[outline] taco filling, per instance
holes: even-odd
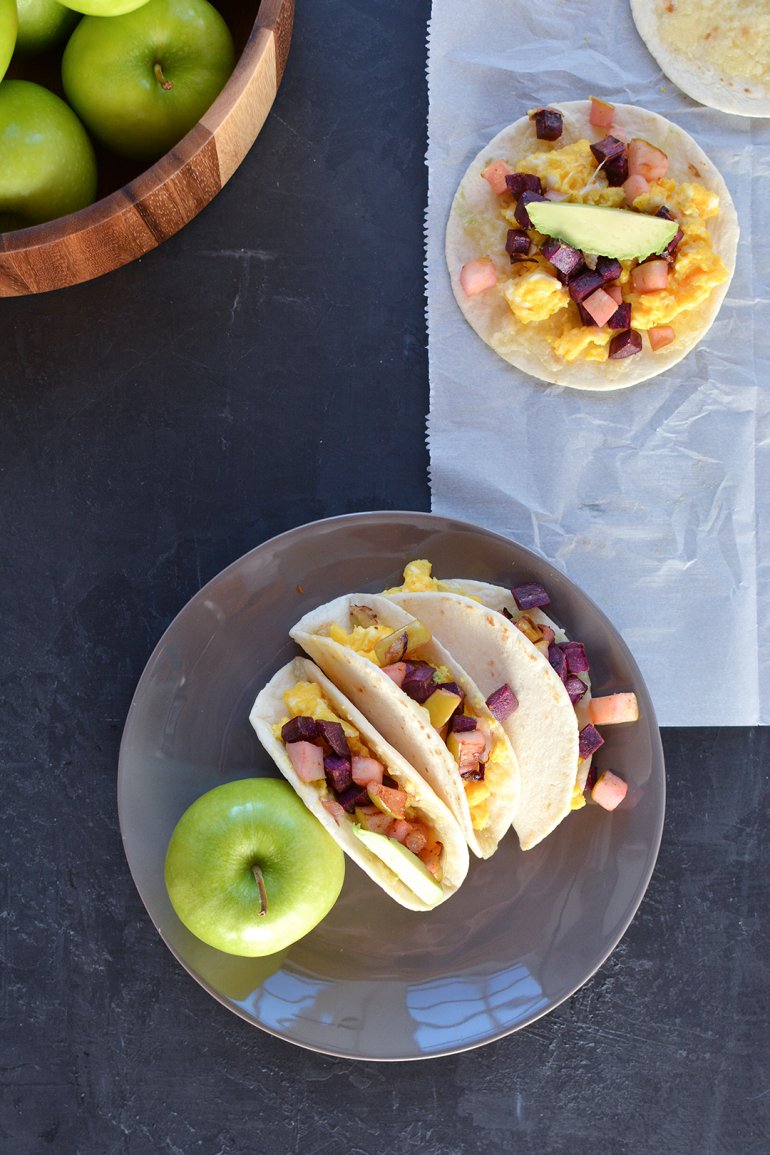
[[[568,639],[564,631],[542,611],[550,599],[544,587],[536,582],[514,588],[498,609],[535,647],[549,662],[563,683],[564,689],[578,716],[578,752],[570,809],[581,809],[586,803],[584,791],[593,785],[590,770],[593,753],[604,743],[591,718],[589,664],[583,643]],[[485,604],[483,594],[490,589],[470,580],[464,583],[460,578],[444,581],[432,576],[432,563],[425,559],[417,559],[405,565],[402,585],[384,591],[386,595],[406,593],[429,593],[440,592],[463,595],[473,601]]]
[[[479,259],[488,262],[489,279],[480,289],[478,261],[474,261],[470,283],[467,263],[459,278],[468,297],[483,292],[499,292],[507,303],[512,319],[536,332],[564,362],[617,360],[642,351],[641,334],[646,334],[653,351],[676,340],[676,323],[682,313],[698,308],[730,275],[722,259],[713,249],[708,224],[720,211],[719,197],[695,179],[680,183],[668,176],[668,157],[661,149],[637,136],[626,142],[621,128],[616,137],[611,124],[605,137],[594,144],[585,139],[532,152],[508,165],[511,158],[492,156],[481,175],[497,193],[497,211],[507,226],[505,251],[511,263],[501,275],[490,255]],[[617,211],[604,217],[607,227],[596,231],[609,238],[614,227],[626,236],[626,252],[638,231],[640,255],[616,258],[611,241],[590,233],[590,251],[560,239],[569,228],[570,211],[560,212],[559,204],[593,206]],[[639,219],[641,215],[672,223],[668,240],[655,251],[645,253],[647,232],[654,237],[656,228]],[[535,227],[539,204],[547,202],[548,226]],[[480,249],[484,248],[483,228],[478,229]],[[471,236],[475,226],[471,220],[466,227]]]
[[[339,825],[347,823],[358,836],[362,830],[400,844],[400,875],[403,880],[413,877],[420,863],[438,883],[442,880],[444,848],[431,821],[408,790],[388,773],[389,767],[372,753],[356,727],[336,712],[316,682],[299,681],[282,694],[287,715],[272,727],[274,736],[283,744],[298,778],[316,788],[320,803]],[[403,863],[409,861],[408,855],[414,858],[411,871],[404,874]],[[379,854],[377,842],[364,838],[368,847]]]
[[[349,629],[333,622],[326,632],[331,640],[354,651],[381,669],[404,695],[425,708],[433,728],[442,740],[457,766],[474,830],[483,831],[490,822],[490,801],[507,780],[509,755],[503,740],[493,732],[494,719],[471,705],[464,690],[445,665],[436,666],[420,657],[420,650],[431,641],[431,633],[416,618],[394,631],[390,626],[380,624],[374,611],[369,606],[352,606]]]

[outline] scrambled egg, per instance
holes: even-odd
[[[663,178],[650,184],[649,192],[635,199],[633,209],[652,213],[665,204],[676,217],[684,232],[676,253],[667,288],[644,294],[635,293],[629,286],[630,273],[637,261],[622,261],[621,283],[624,298],[632,305],[632,328],[641,331],[672,324],[681,313],[698,307],[729,276],[721,258],[713,252],[707,221],[719,213],[718,197],[698,183],[677,184],[673,179]],[[512,264],[510,275],[499,286],[516,320],[524,324],[540,323],[543,336],[563,360],[605,361],[614,332],[605,327],[584,326],[566,288],[552,275],[550,264],[538,253],[535,260]],[[609,187],[600,172],[587,140],[583,140],[546,152],[536,152],[516,162],[516,171],[538,174],[549,189],[561,194],[564,200],[621,209],[626,203],[623,188]],[[501,205],[502,216],[512,228],[521,228],[514,216],[514,205]],[[534,229],[529,234],[539,245],[544,238]]]
[[[382,638],[389,636],[393,632],[392,628],[382,625],[364,626],[356,626],[349,632],[339,625],[335,623],[329,627],[328,637],[339,644],[351,649],[379,667],[379,662],[374,651],[375,644]]]
[[[292,718],[302,716],[311,717],[320,721],[337,722],[341,724],[352,753],[365,757],[371,756],[368,748],[362,741],[356,727],[336,714],[325,698],[321,689],[315,682],[299,682],[284,693],[284,700],[289,714],[273,727],[273,733],[280,739],[283,725]]]
[[[502,291],[512,312],[521,323],[526,324],[542,320],[551,316],[560,309],[568,307],[570,299],[567,288],[551,275],[539,269],[504,283]]]
[[[385,594],[404,592],[435,592],[444,588],[441,582],[431,575],[432,563],[427,560],[420,559],[408,563],[403,572],[403,584],[386,590]]]

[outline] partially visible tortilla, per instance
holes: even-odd
[[[396,750],[389,745],[368,721],[313,663],[303,658],[297,658],[276,673],[257,698],[250,713],[250,721],[259,739],[284,776],[308,808],[346,853],[364,870],[367,875],[404,907],[423,911],[435,908],[421,900],[379,857],[369,851],[353,831],[353,821],[341,820],[339,824],[322,804],[319,789],[312,783],[303,782],[296,774],[284,744],[274,735],[273,726],[288,716],[283,694],[302,680],[318,684],[333,710],[357,729],[365,745],[386,767],[387,773],[408,793],[409,803],[435,832],[443,845],[441,886],[444,892],[443,902],[456,892],[467,874],[469,859],[467,844],[459,827],[447,808],[426,783]]]
[[[570,813],[574,789],[579,776],[584,786],[591,759],[579,766],[578,739],[580,721],[587,718],[588,688],[577,714],[562,681],[547,659],[502,612],[504,606],[515,617],[521,616],[509,591],[489,584],[467,580],[438,579],[452,592],[393,593],[387,596],[422,621],[468,671],[486,698],[505,682],[510,686],[519,702],[518,709],[502,723],[517,756],[521,776],[520,797],[512,820],[523,851],[533,848]],[[528,611],[529,617],[553,628],[557,640],[564,640],[564,632],[541,611]]]
[[[426,708],[409,698],[382,670],[365,657],[324,635],[334,622],[350,630],[350,609],[352,605],[365,605],[373,610],[381,623],[395,630],[409,622],[412,616],[382,595],[358,593],[343,596],[305,615],[290,632],[291,637],[309,654],[391,745],[395,747],[429,784],[456,818],[473,853],[482,858],[490,857],[511,825],[519,795],[519,770],[515,755],[504,730],[487,709],[484,697],[464,669],[434,638],[419,650],[420,658],[449,670],[477,715],[486,719],[494,740],[505,754],[505,762],[500,764],[500,784],[489,800],[489,824],[482,830],[474,830],[462,780],[455,760],[431,722]]]
[[[770,117],[770,8],[766,0],[743,0],[729,5],[722,0],[631,0],[632,13],[639,34],[662,70],[680,89],[696,101],[724,112],[745,116]]]
[[[480,174],[491,161],[503,160],[515,171],[520,160],[535,152],[546,152],[586,139],[593,144],[607,134],[589,124],[590,101],[570,101],[548,105],[564,114],[563,135],[553,143],[536,139],[533,123],[526,115],[498,133],[470,163],[452,203],[446,234],[446,257],[455,299],[468,322],[480,337],[508,363],[543,381],[586,390],[624,389],[663,372],[681,360],[696,345],[712,325],[726,293],[735,266],[739,227],[733,203],[722,176],[700,147],[685,131],[657,114],[630,105],[616,104],[616,125],[631,138],[640,136],[664,151],[670,160],[667,175],[678,183],[696,181],[718,195],[721,212],[709,222],[712,246],[729,271],[728,280],[714,288],[705,302],[678,315],[675,322],[676,338],[672,343],[653,352],[645,336],[641,352],[623,359],[598,361],[578,359],[570,363],[557,355],[534,324],[524,325],[515,318],[501,292],[496,287],[468,298],[460,285],[460,269],[473,258],[491,257],[501,278],[507,276],[511,265],[504,246],[509,227],[499,211],[498,198]]]

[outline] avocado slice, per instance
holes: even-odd
[[[674,237],[679,226],[677,221],[628,209],[619,209],[580,203],[542,201],[527,205],[533,226],[540,232],[563,241],[585,253],[617,258],[621,260],[636,259],[642,260],[654,253],[661,253]]]
[[[401,843],[394,839],[354,825],[354,832],[364,845],[398,876],[401,881],[419,898],[430,905],[436,905],[444,898],[443,889],[420,859]]]

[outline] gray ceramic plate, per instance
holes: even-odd
[[[221,573],[191,600],[166,631],[143,673],[129,713],[121,747],[118,787],[120,819],[126,854],[137,888],[161,937],[194,978],[229,1009],[275,1036],[327,1054],[378,1060],[427,1058],[471,1048],[502,1037],[555,1008],[594,974],[625,932],[645,891],[657,856],[664,815],[664,766],[659,735],[648,693],[625,644],[598,608],[557,570],[510,540],[463,522],[422,513],[376,512],[329,519],[295,529],[261,545]],[[323,923],[286,953],[264,960],[237,959],[206,946],[185,930],[171,907],[162,881],[166,846],[177,820],[196,797],[226,780],[278,774],[249,727],[248,711],[260,688],[296,651],[286,631],[307,609],[353,590],[379,590],[398,581],[406,560],[429,557],[438,575],[470,577],[508,585],[536,579],[551,591],[553,616],[589,650],[595,693],[632,688],[640,700],[641,721],[607,730],[599,764],[619,770],[631,785],[622,809],[611,814],[591,805],[569,817],[545,842],[523,855],[512,833],[488,862],[473,859],[465,884],[449,902],[428,914],[405,911],[349,862],[341,898]]]

